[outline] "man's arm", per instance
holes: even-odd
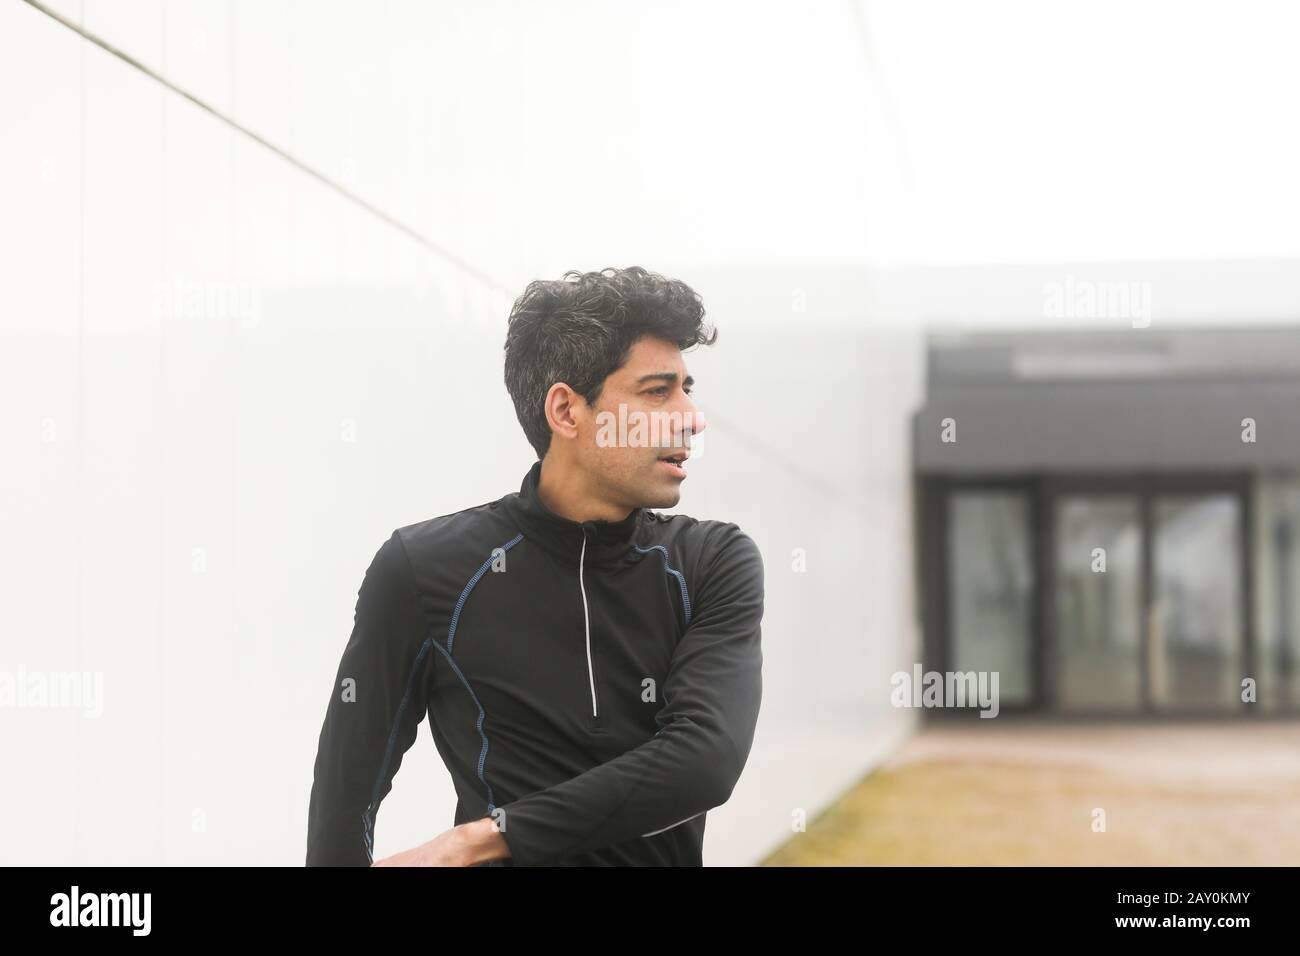
[[[404,755],[416,738],[419,724],[427,710],[427,681],[436,651],[426,641],[427,630],[405,547],[396,530],[375,554],[359,590],[351,636],[343,653],[319,738],[309,810],[306,864],[368,866],[373,862],[373,829],[380,802],[387,794]]]
[[[715,533],[722,539],[704,565],[703,584],[695,597],[692,621],[677,647],[662,691],[665,704],[656,716],[659,728],[654,737],[634,749],[558,785],[525,796],[502,807],[501,832],[516,865],[547,865],[573,855],[673,827],[727,801],[748,759],[761,701],[761,625],[764,597],[763,563],[755,542],[732,523]]]

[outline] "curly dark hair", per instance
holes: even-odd
[[[551,434],[544,410],[545,396],[555,382],[565,383],[592,405],[598,400],[605,379],[623,365],[632,346],[646,334],[668,340],[684,350],[696,345],[712,345],[718,333],[705,322],[702,298],[686,284],[633,266],[583,273],[571,269],[559,280],[533,280],[514,304],[509,317],[505,348],[505,381],[519,421],[540,460],[550,447]]]

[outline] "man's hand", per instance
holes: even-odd
[[[453,828],[414,848],[373,862],[371,866],[471,866],[489,860],[511,856],[507,844],[489,816]]]

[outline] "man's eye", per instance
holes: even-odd
[[[665,394],[668,390],[668,386],[660,386],[650,390],[652,394]]]

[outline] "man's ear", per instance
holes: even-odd
[[[545,414],[553,434],[570,439],[576,438],[578,432],[577,413],[580,407],[585,405],[585,401],[576,392],[563,382],[557,382],[551,386],[544,401]]]

